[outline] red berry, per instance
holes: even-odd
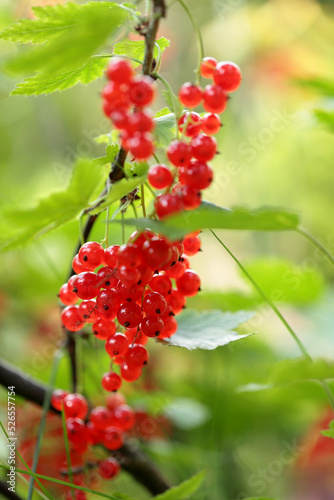
[[[135,418],[135,414],[133,410],[127,405],[123,405],[117,406],[114,411],[114,416],[115,424],[119,427],[124,431],[128,431],[128,430],[132,429],[135,424],[136,419]]]
[[[180,189],[182,196],[183,203],[186,210],[192,210],[199,207],[201,204],[201,191],[195,188],[185,185],[187,186],[182,186]]]
[[[134,268],[132,267],[130,268],[124,265],[120,265],[122,266],[119,266],[116,272],[116,276],[118,277],[122,284],[123,284],[128,287],[129,287],[135,284],[139,284],[139,283],[141,276],[141,268]]]
[[[129,84],[131,77],[132,79],[133,72],[132,68],[129,62],[123,59],[117,60],[112,60],[108,67],[106,71],[106,75],[108,79],[119,84]]]
[[[126,129],[128,128],[129,120],[128,106],[126,105],[121,106],[123,107],[118,107],[111,112],[109,116],[112,121],[115,128],[121,130]]]
[[[73,271],[77,274],[79,274],[83,272],[91,270],[86,266],[81,263],[78,258],[78,254],[76,254],[73,259],[72,262],[72,267]]]
[[[120,96],[122,92],[120,84],[118,84],[112,81],[109,81],[104,87],[101,94],[102,99],[112,104],[115,100],[119,99]]]
[[[89,418],[92,423],[96,429],[100,430],[104,430],[111,425],[112,421],[112,413],[106,407],[102,406],[96,406],[90,413]]]
[[[144,291],[143,287],[136,284],[132,285],[129,287],[125,286],[123,283],[119,282],[117,286],[117,293],[122,302],[128,301],[129,302],[135,302],[142,297]]]
[[[125,361],[121,366],[121,377],[127,382],[133,382],[139,379],[142,373],[142,369],[140,368],[130,367]]]
[[[112,267],[108,266],[105,266],[100,268],[97,272],[97,286],[99,287],[108,289],[113,288],[117,285],[118,281],[117,277],[116,276],[115,271]]]
[[[222,125],[218,114],[208,113],[203,116],[202,121],[202,130],[205,134],[210,135],[214,135],[218,133],[219,132]]]
[[[136,247],[142,248],[145,242],[151,239],[156,236],[154,232],[151,229],[147,228],[142,231],[136,231],[132,233],[129,239],[129,242],[133,243]]]
[[[137,107],[147,106],[153,101],[154,97],[154,92],[153,81],[150,77],[146,76],[135,76],[130,83],[128,93],[129,98],[132,104]]]
[[[157,270],[158,269],[169,261],[172,255],[171,247],[165,240],[158,237],[153,237],[152,239],[145,242],[143,246],[144,257],[147,265],[153,270]]]
[[[201,190],[205,189],[211,185],[213,178],[213,172],[210,166],[206,163],[202,161],[193,160],[188,167],[180,167],[179,172],[179,180],[181,184],[189,186],[196,189]]]
[[[127,337],[124,334],[120,333],[115,333],[117,334],[113,335],[107,339],[105,346],[105,348],[108,354],[112,357],[117,356],[121,356],[125,355],[128,350],[129,346]]]
[[[161,318],[159,317],[150,316],[146,316],[141,323],[141,329],[144,334],[148,337],[157,337],[162,333],[164,328],[164,324]]]
[[[120,303],[120,300],[117,293],[114,289],[103,289],[98,292],[96,300],[97,310],[99,315],[106,319],[113,319],[116,317],[118,308]]]
[[[183,206],[182,198],[176,194],[171,193],[169,194],[163,194],[157,197],[154,203],[154,208],[155,206],[156,213],[161,220],[171,215],[176,214],[182,211],[184,207]]]
[[[152,316],[157,316],[162,315],[166,311],[167,305],[166,299],[161,295],[159,293],[153,292],[155,293],[151,293],[147,294],[143,301],[143,309],[146,314]]]
[[[217,64],[217,60],[215,58],[211,57],[204,57],[201,63],[200,69],[201,75],[205,78],[212,78]]]
[[[184,253],[189,256],[192,256],[199,252],[201,248],[201,241],[199,237],[197,236],[186,236],[184,240]]]
[[[64,410],[66,418],[76,418],[85,419],[88,413],[88,404],[85,398],[81,394],[73,393],[74,394],[69,394],[63,399]]]
[[[200,279],[198,275],[195,271],[191,270],[186,270],[183,276],[176,280],[176,285],[179,292],[183,295],[187,297],[195,296],[200,289],[201,283]]]
[[[73,305],[78,301],[78,297],[76,293],[75,293],[69,288],[68,283],[64,283],[66,284],[62,285],[59,291],[59,298],[64,305]]]
[[[186,107],[193,108],[199,105],[202,101],[202,90],[200,87],[188,82],[181,86],[178,96],[181,103]]]
[[[200,133],[202,124],[202,120],[201,116],[197,113],[193,112],[186,112],[180,117],[178,124],[180,132],[185,134],[188,137],[192,137]]]
[[[102,387],[107,391],[112,392],[116,391],[121,387],[122,381],[120,377],[117,373],[113,372],[108,372],[103,375],[102,380]]]
[[[74,289],[77,293],[78,297],[84,300],[89,300],[95,298],[98,292],[97,277],[95,273],[91,272],[83,272],[78,275],[74,281]]]
[[[136,268],[142,264],[143,264],[143,256],[141,251],[138,247],[131,243],[121,245],[118,255],[118,265],[121,266],[123,265],[128,268]]]
[[[69,441],[73,442],[77,442],[82,440],[85,438],[86,430],[85,424],[83,420],[79,418],[68,418],[66,421],[66,428]]]
[[[79,306],[79,313],[83,321],[87,323],[93,323],[97,318],[97,309],[96,302],[92,300],[86,300],[88,301],[83,301]]]
[[[96,242],[87,242],[81,247],[78,253],[78,259],[84,266],[89,267],[92,271],[97,267],[103,262],[104,254],[104,250],[100,244]]]
[[[136,111],[129,116],[128,125],[127,131],[131,134],[133,134],[137,132],[141,133],[150,132],[154,129],[154,122],[152,118],[151,114],[146,111]]]
[[[151,157],[154,151],[153,138],[149,133],[137,133],[129,139],[129,149],[132,155],[139,161],[146,160]]]
[[[221,114],[226,108],[228,100],[228,96],[220,86],[216,85],[209,85],[205,87],[203,98],[203,106],[206,111],[212,113],[216,113]]]
[[[96,445],[101,443],[102,441],[103,436],[103,432],[101,429],[97,429],[94,424],[90,421],[86,423],[86,438],[89,444]]]
[[[189,164],[192,156],[192,151],[190,146],[184,142],[179,140],[173,140],[169,145],[167,149],[167,155],[171,163],[176,166],[183,166]]]
[[[104,340],[113,335],[116,333],[116,326],[114,322],[115,321],[110,321],[103,319],[99,319],[93,323],[92,328],[93,334],[94,334],[96,338]]]
[[[215,69],[213,77],[215,83],[223,88],[224,91],[228,92],[232,92],[238,89],[240,85],[241,81],[241,71],[238,65],[232,62],[228,61],[224,61],[218,63]]]
[[[172,288],[172,283],[170,279],[166,276],[162,274],[158,275],[155,275],[150,282],[149,285],[151,289],[152,290],[166,297],[171,290]]]
[[[148,180],[152,187],[156,189],[164,189],[168,187],[172,184],[173,180],[173,176],[171,172],[167,166],[163,164],[158,164],[151,166],[148,172]]]
[[[63,324],[66,329],[72,332],[76,332],[78,331],[83,327],[84,323],[79,312],[79,307],[77,306],[69,306],[64,309],[63,310],[61,314],[61,320]]]
[[[118,450],[123,444],[122,431],[117,427],[116,427],[111,426],[106,428],[105,433],[103,439],[103,446],[109,450]]]
[[[138,344],[134,344],[132,347],[131,346],[125,356],[125,361],[130,368],[141,368],[147,364],[148,362],[149,357],[148,353],[146,349],[143,345]]]
[[[174,314],[176,315],[182,312],[186,304],[186,300],[184,296],[184,295],[177,290],[172,290],[170,295],[167,298],[168,305],[170,306]]]
[[[217,140],[213,137],[208,136],[201,134],[191,139],[192,155],[198,160],[205,162],[209,161],[214,158],[217,151]]]
[[[107,408],[112,411],[114,411],[116,407],[126,403],[126,400],[123,394],[119,393],[113,393],[115,394],[108,395],[107,398]]]
[[[117,264],[117,257],[120,247],[121,246],[116,245],[112,245],[105,250],[104,255],[104,263],[108,266],[112,268],[115,268]]]
[[[181,277],[184,273],[186,269],[184,262],[180,261],[179,261],[175,263],[175,265],[166,271],[166,275],[170,278],[175,279]]]
[[[140,307],[138,304],[131,302],[124,302],[119,308],[117,314],[117,318],[120,324],[128,328],[133,328],[139,325],[142,319],[142,312]]]
[[[116,476],[119,472],[120,471],[120,467],[118,463],[114,458],[110,457],[108,457],[100,462],[98,469],[98,472],[100,476],[104,479],[111,479]]]
[[[164,321],[164,330],[160,337],[161,339],[170,337],[176,333],[178,327],[177,322],[174,317],[171,317]]]
[[[152,269],[145,264],[139,268],[140,275],[140,279],[137,283],[137,285],[144,286],[148,284],[151,280],[154,274]]]
[[[62,403],[64,399],[69,393],[68,391],[65,391],[61,389],[57,389],[52,393],[51,400],[51,404],[53,408],[59,411],[63,410],[62,409]]]

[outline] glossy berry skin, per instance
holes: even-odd
[[[148,180],[151,186],[156,189],[165,189],[171,185],[173,181],[173,176],[170,170],[166,165],[162,164],[157,164],[152,166],[151,166],[148,172]]]
[[[217,151],[217,140],[213,137],[208,136],[201,134],[191,139],[192,154],[195,158],[203,162],[207,162],[213,159]]]
[[[103,375],[101,383],[102,383],[102,387],[107,391],[111,392],[115,392],[116,391],[121,387],[122,381],[120,377],[117,373],[113,372],[108,372]]]
[[[112,60],[108,67],[106,71],[106,75],[108,79],[118,84],[129,84],[133,74],[133,71],[130,63],[123,59],[117,60]]]
[[[135,111],[129,116],[127,129],[130,134],[133,134],[137,132],[141,133],[150,132],[154,129],[154,122],[152,118],[151,114],[146,111]]]
[[[241,71],[238,65],[232,62],[228,61],[224,61],[219,63],[218,63],[215,69],[213,77],[214,82],[221,87],[224,91],[229,92],[233,92],[239,88],[241,81]]]
[[[85,437],[85,433],[86,429],[85,424],[83,420],[78,418],[68,418],[66,421],[66,428],[69,441],[73,442],[77,442],[82,440]]]
[[[192,256],[199,252],[201,248],[201,241],[199,237],[197,236],[186,236],[184,240],[184,253],[189,256]]]
[[[129,241],[139,248],[142,248],[145,242],[152,239],[152,238],[156,236],[154,232],[151,229],[147,228],[141,231],[134,231],[131,235],[129,239]]]
[[[90,421],[86,423],[86,438],[88,443],[94,445],[100,444],[102,440],[103,436],[103,432],[101,429],[97,429],[94,424]]]
[[[112,245],[107,248],[104,253],[104,261],[105,265],[111,267],[111,268],[115,268],[117,264],[117,257],[120,247],[121,246],[116,245]]]
[[[153,237],[152,239],[145,242],[143,246],[143,251],[146,264],[153,270],[156,270],[160,268],[169,261],[172,256],[172,252],[171,247],[165,240],[157,237]]]
[[[99,316],[106,319],[113,319],[117,316],[117,312],[120,302],[118,295],[116,291],[112,289],[103,289],[98,292],[96,300],[97,310]]]
[[[116,274],[121,283],[128,287],[138,283],[140,281],[141,275],[141,268],[139,267],[133,268],[135,267],[128,267],[124,265],[120,265],[117,269]]]
[[[68,391],[65,391],[61,389],[57,389],[52,393],[51,400],[51,404],[53,408],[59,411],[63,410],[62,409],[62,403],[64,399],[69,393]]]
[[[93,333],[95,337],[99,339],[104,340],[113,335],[116,333],[116,326],[114,322],[115,321],[109,321],[105,319],[99,319],[93,323],[92,328]]]
[[[168,296],[167,300],[168,304],[171,308],[174,314],[176,315],[182,312],[186,304],[186,300],[184,296],[177,290],[172,290],[171,294]]]
[[[213,135],[217,134],[220,130],[222,126],[220,118],[218,114],[210,113],[208,113],[202,117],[202,131],[207,135]]]
[[[164,330],[160,337],[161,339],[170,337],[176,333],[178,327],[177,322],[174,317],[171,317],[164,321]]]
[[[128,128],[129,118],[128,108],[125,104],[124,107],[121,107],[117,108],[111,112],[109,116],[113,123],[113,125],[116,129],[121,130]]]
[[[120,466],[117,461],[113,458],[112,457],[108,457],[100,462],[98,469],[98,472],[101,478],[106,479],[111,479],[115,477],[119,472],[120,470]]]
[[[114,411],[116,407],[126,403],[126,399],[123,394],[119,393],[115,393],[107,396],[107,408],[112,411]]]
[[[121,245],[118,255],[117,261],[119,266],[125,265],[128,268],[136,268],[144,262],[142,253],[140,249],[132,243]]]
[[[185,112],[180,118],[178,123],[179,131],[188,137],[192,137],[196,135],[201,132],[202,124],[202,120],[201,116],[197,113],[193,112]]]
[[[200,67],[200,71],[202,76],[205,78],[210,79],[208,78],[213,78],[214,71],[217,65],[217,61],[215,58],[211,57],[204,57],[202,61]]]
[[[179,292],[183,295],[187,297],[191,297],[196,295],[200,289],[201,283],[200,279],[198,275],[195,271],[191,270],[186,270],[183,276],[176,280],[176,285]]]
[[[157,197],[154,203],[154,206],[159,219],[163,219],[171,215],[176,214],[182,211],[184,207],[183,206],[183,202],[181,197],[176,194],[170,193],[168,194],[164,194]]]
[[[105,430],[105,429],[111,425],[112,421],[112,414],[109,409],[103,406],[96,406],[90,413],[89,418],[95,428],[101,431]]]
[[[209,85],[205,87],[203,95],[203,106],[206,111],[212,113],[216,113],[220,114],[226,109],[228,101],[228,97],[224,90],[220,86],[216,85]]]
[[[78,259],[84,266],[89,267],[92,271],[97,267],[103,262],[104,254],[104,250],[100,244],[96,242],[87,242],[81,247],[78,253]]]
[[[120,324],[126,328],[133,328],[139,325],[142,319],[142,312],[140,307],[138,304],[131,302],[124,302],[119,308],[117,314],[117,318]]]
[[[153,81],[150,77],[146,76],[135,76],[130,83],[128,93],[129,98],[132,104],[137,107],[141,107],[149,105],[153,101],[154,97],[154,92]]]
[[[176,262],[174,266],[173,266],[168,270],[166,271],[166,275],[170,278],[175,279],[181,277],[184,273],[186,269],[186,267],[184,263],[180,261],[179,261],[177,262]]]
[[[141,298],[143,294],[144,290],[145,289],[141,286],[136,285],[138,284],[131,285],[130,287],[125,286],[123,283],[119,282],[117,286],[117,293],[122,302],[128,301],[129,302],[135,302]]]
[[[130,368],[141,368],[146,365],[147,365],[149,357],[147,350],[145,347],[139,344],[134,344],[132,347],[131,346],[125,356],[125,361]]]
[[[202,91],[200,87],[189,82],[182,84],[178,96],[180,101],[185,107],[189,108],[193,108],[199,105],[202,101]]]
[[[96,302],[92,300],[87,300],[89,301],[83,301],[79,306],[79,313],[83,321],[87,323],[95,323],[93,322],[97,320],[97,309]]]
[[[115,100],[119,99],[119,98],[122,93],[121,86],[115,82],[111,81],[109,81],[104,87],[101,94],[102,99],[107,102],[112,104]]]
[[[162,320],[159,316],[146,316],[141,323],[141,329],[144,335],[148,337],[157,337],[162,333],[164,328],[164,324]]]
[[[74,281],[74,289],[77,293],[78,297],[84,300],[89,300],[95,298],[98,292],[97,277],[95,273],[91,272],[83,272],[78,275]]]
[[[188,167],[181,167],[179,170],[179,180],[183,185],[187,185],[191,187],[196,189],[201,190],[208,188],[212,182],[213,178],[213,172],[211,167],[205,162],[197,160],[193,160]]]
[[[201,204],[202,197],[201,196],[201,191],[197,189],[187,185],[180,187],[180,190],[185,210],[193,210],[199,207]]]
[[[73,305],[78,301],[78,297],[77,294],[72,291],[68,285],[68,283],[64,283],[66,284],[62,285],[59,291],[59,298],[61,302],[65,305]]]
[[[62,311],[61,316],[61,320],[63,324],[66,329],[72,332],[76,332],[80,330],[83,326],[84,323],[79,312],[79,307],[77,306],[68,306]]]
[[[144,311],[147,315],[154,316],[158,316],[164,314],[167,308],[167,304],[166,300],[163,296],[158,293],[149,293],[144,298],[142,306]]]
[[[142,369],[140,368],[131,367],[125,362],[121,365],[121,369],[120,371],[122,379],[127,382],[133,382],[139,379],[142,373]]]
[[[172,288],[172,283],[170,279],[166,276],[162,274],[158,275],[155,275],[150,282],[149,285],[152,290],[164,296],[165,297],[168,295]]]
[[[128,431],[134,427],[135,423],[136,420],[134,411],[127,405],[121,405],[117,407],[116,407],[114,411],[114,416],[115,424],[119,427],[124,431]]]
[[[108,289],[113,288],[117,285],[118,281],[118,280],[116,276],[115,271],[112,267],[108,266],[103,266],[98,270],[96,274],[97,278],[97,286],[103,288]]]
[[[122,431],[117,427],[111,426],[106,428],[104,436],[102,442],[104,447],[108,449],[109,450],[116,450],[120,448],[123,444]]]
[[[79,274],[86,271],[89,271],[90,269],[80,262],[78,258],[78,254],[76,254],[73,259],[72,262],[72,267],[73,271],[77,274]]]
[[[149,133],[137,133],[132,137],[130,138],[129,143],[129,148],[130,152],[137,160],[141,161],[146,160],[151,157],[154,151],[153,138]]]
[[[108,338],[105,345],[105,348],[107,352],[111,357],[118,356],[122,356],[126,354],[128,350],[129,346],[127,337],[123,334],[121,333],[116,333],[116,334]]]
[[[73,393],[74,394],[69,394],[63,399],[64,410],[66,418],[74,418],[85,419],[88,413],[88,404],[85,398],[81,394]]]
[[[168,158],[172,164],[179,167],[184,166],[189,164],[192,156],[192,151],[190,146],[184,142],[179,140],[173,140],[169,145],[167,149],[167,154]]]

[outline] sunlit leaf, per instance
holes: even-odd
[[[113,54],[118,55],[123,55],[137,59],[143,62],[145,50],[145,43],[143,40],[135,41],[126,38],[115,44],[113,50]],[[170,46],[170,41],[163,37],[156,40],[156,44],[160,47],[160,50],[163,54],[164,50]],[[158,49],[155,45],[154,50],[154,57],[157,58],[158,56]],[[139,62],[132,61],[133,66],[138,66]]]
[[[168,490],[164,493],[154,497],[155,500],[184,500],[189,498],[193,494],[197,491],[203,482],[205,477],[205,472],[201,472],[189,479],[183,482],[179,485]]]

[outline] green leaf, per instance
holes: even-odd
[[[113,54],[118,55],[123,55],[143,61],[144,57],[145,49],[145,41],[134,41],[126,38],[121,41],[116,43],[113,49]],[[164,50],[169,47],[170,41],[163,37],[156,40],[156,42],[160,48],[160,50],[163,54]],[[155,45],[154,50],[154,57],[157,58],[158,56],[158,49]],[[134,67],[140,64],[134,61],[133,62]]]
[[[321,78],[310,78],[308,79],[300,79],[294,80],[297,84],[304,87],[308,89],[327,96],[334,97],[334,81],[329,79]]]
[[[53,29],[55,22],[68,25],[68,29],[62,32],[62,36],[52,36],[48,42],[38,46],[31,46],[14,57],[7,63],[7,67],[10,71],[18,73],[41,71],[52,73],[62,73],[83,66],[93,54],[95,54],[111,35],[115,34],[118,28],[127,20],[129,13],[118,4],[111,2],[89,2],[85,4],[78,4],[69,2],[63,5],[48,6],[35,9],[35,14]],[[34,19],[29,21],[34,24]],[[20,32],[20,26],[16,29]],[[12,33],[15,28],[13,24]],[[27,19],[25,26],[29,22]]]
[[[274,367],[269,381],[274,385],[280,385],[292,383],[298,383],[307,380],[318,380],[334,379],[334,362],[323,359],[315,359],[312,361],[304,357],[298,358],[283,361],[279,363]]]
[[[186,310],[177,318],[178,326],[178,331],[171,337],[163,340],[170,345],[184,347],[190,350],[199,348],[201,349],[212,350],[220,346],[226,345],[233,341],[239,340],[254,334],[250,333],[240,335],[233,329],[247,321],[253,317],[255,313],[248,311],[239,311],[235,313],[216,311],[211,311],[199,312],[192,310]]]
[[[207,406],[192,398],[177,398],[163,407],[163,413],[172,421],[174,425],[181,429],[186,430],[197,428],[205,423],[210,417],[210,412]]]
[[[175,113],[178,118],[182,115],[184,109],[178,98],[175,94],[171,92],[166,89],[164,89],[163,91],[162,89],[162,94],[167,105],[169,109]]]
[[[71,179],[67,187],[62,191],[54,193],[40,200],[38,204],[31,208],[4,207],[2,211],[0,221],[0,251],[7,251],[16,248],[25,246],[43,234],[64,224],[77,218],[82,211],[90,206],[96,198],[98,192],[102,191],[104,185],[109,172],[109,167],[103,168],[104,167],[94,165],[94,161],[87,159],[80,159],[75,165]]]
[[[115,159],[117,154],[118,154],[120,148],[118,144],[109,144],[106,148],[106,155],[102,157],[95,158],[93,161],[95,166],[102,166],[108,163],[112,163]]]
[[[168,237],[175,240],[180,238],[193,231],[206,228],[220,229],[271,231],[295,230],[299,225],[301,219],[297,213],[282,208],[268,207],[264,207],[253,210],[242,208],[237,208],[231,209],[220,207],[208,202],[203,202],[197,210],[183,212],[175,216],[170,217],[164,221],[153,221],[149,219],[129,219],[124,222],[129,225],[135,225],[141,228],[149,227],[156,232],[164,234]]]
[[[129,496],[129,495],[119,492],[114,492],[112,493],[114,498],[120,500],[135,500],[134,498]]]
[[[146,180],[146,175],[141,177],[125,178],[113,184],[110,189],[108,194],[101,199],[96,209],[90,211],[91,214],[95,214],[99,213],[103,210],[108,206],[117,201],[121,199],[128,194],[138,187],[140,184]]]
[[[167,107],[162,108],[161,110],[157,111],[155,115],[154,114],[154,118],[157,118],[165,116],[171,113],[171,110]]]
[[[329,425],[329,430],[327,430],[321,431],[321,434],[327,437],[334,439],[334,420],[332,420]]]
[[[46,74],[41,73],[26,79],[16,85],[14,89],[11,93],[13,95],[32,95],[49,94],[56,91],[63,91],[80,83],[85,85],[103,76],[108,58],[104,55],[91,57],[84,65],[65,72]]]
[[[314,110],[314,112],[317,119],[320,124],[325,126],[331,133],[334,133],[334,111],[329,111],[321,109]]]
[[[166,148],[173,139],[175,134],[175,117],[173,112],[168,114],[164,115],[154,119],[155,127],[153,133],[157,146],[161,148]]]
[[[271,497],[270,498],[268,497],[249,497],[251,498],[246,498],[243,500],[276,500]]]
[[[197,491],[203,482],[205,477],[205,472],[203,471],[189,479],[183,482],[179,485],[168,490],[164,493],[154,497],[155,500],[181,500],[188,499],[191,495]]]

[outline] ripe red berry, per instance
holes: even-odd
[[[171,163],[176,166],[180,167],[189,164],[192,156],[192,151],[190,146],[184,142],[179,140],[173,140],[169,145],[167,149],[167,155]]]
[[[133,328],[139,325],[142,319],[142,312],[140,307],[138,304],[131,302],[124,302],[119,308],[117,314],[117,318],[120,324],[128,328]]]
[[[213,159],[217,151],[217,140],[213,137],[208,136],[201,134],[191,139],[192,154],[195,158],[200,161],[205,162],[209,161]]]
[[[152,187],[156,189],[164,189],[168,187],[172,184],[173,180],[173,176],[170,170],[166,165],[162,164],[158,164],[151,166],[148,172],[148,180]]]
[[[82,440],[85,438],[86,430],[85,424],[83,420],[79,418],[68,418],[66,421],[66,428],[69,441],[73,442],[77,442]]]
[[[119,266],[123,265],[128,268],[136,268],[142,264],[143,264],[144,259],[141,251],[138,247],[131,243],[121,245],[118,255],[117,261]]]
[[[109,409],[103,406],[96,406],[90,413],[89,418],[92,423],[96,429],[100,430],[104,430],[112,424],[112,414]]]
[[[57,389],[52,393],[51,400],[51,404],[53,408],[59,411],[63,410],[62,409],[62,403],[64,399],[69,393],[68,391],[65,391],[61,389]]]
[[[177,322],[174,317],[170,317],[164,321],[164,330],[160,337],[161,339],[170,337],[176,333],[178,327]]]
[[[156,292],[166,297],[171,290],[172,288],[172,283],[168,276],[161,274],[154,276],[153,277],[149,284],[150,287],[152,291]]]
[[[128,431],[133,428],[134,425],[136,420],[134,411],[127,405],[123,405],[117,406],[114,411],[114,416],[115,424],[119,427],[124,431]]]
[[[113,335],[107,339],[105,346],[105,348],[108,354],[112,357],[117,356],[121,356],[125,355],[128,350],[129,346],[127,337],[124,334],[120,333],[115,333],[117,334]]]
[[[212,78],[217,64],[217,60],[215,58],[211,57],[206,57],[202,60],[200,68],[201,75],[205,78]]]
[[[196,189],[201,190],[205,189],[211,185],[213,178],[213,172],[210,166],[206,163],[202,161],[193,160],[188,167],[180,167],[179,172],[179,180],[181,184],[189,186]]]
[[[153,85],[154,81],[150,77],[146,76],[140,76],[138,75],[132,79],[129,85],[128,95],[130,100],[133,105],[137,107],[141,107],[149,105],[154,99],[154,89]]]
[[[203,106],[206,111],[212,113],[216,113],[220,114],[227,108],[228,97],[224,90],[218,85],[206,85],[203,96]]]
[[[166,311],[167,305],[166,299],[161,295],[158,293],[154,292],[146,295],[146,297],[144,298],[142,306],[144,311],[147,315],[153,316],[157,316],[162,315]]]
[[[142,231],[134,231],[131,235],[129,239],[129,243],[130,242],[137,246],[137,247],[142,248],[145,242],[151,239],[156,236],[154,232],[151,229],[147,228]]]
[[[176,194],[170,193],[168,194],[163,194],[157,197],[154,203],[154,206],[159,219],[163,219],[171,215],[176,214],[182,211],[184,207],[183,206],[183,202],[181,197]]]
[[[95,298],[98,292],[97,279],[97,275],[92,272],[83,272],[78,275],[74,281],[74,291],[77,293],[78,297],[84,300],[89,300]]]
[[[129,139],[129,149],[131,153],[136,159],[140,161],[149,159],[152,155],[154,151],[153,138],[150,133],[137,133]]]
[[[111,426],[106,428],[104,436],[102,442],[104,447],[108,449],[109,450],[118,450],[123,444],[122,431],[117,427],[113,427]]]
[[[170,278],[175,279],[181,277],[184,273],[186,269],[186,268],[185,264],[181,261],[177,261],[179,262],[176,262],[174,266],[173,266],[168,270],[166,271],[166,275]]]
[[[200,87],[189,82],[182,84],[178,96],[181,103],[185,106],[189,108],[193,108],[199,105],[202,101],[202,90]]]
[[[77,306],[68,306],[62,311],[61,316],[61,320],[63,324],[66,329],[72,332],[76,332],[78,331],[83,327],[84,323],[79,312],[79,307]]]
[[[75,293],[69,288],[68,283],[64,283],[66,284],[62,285],[59,291],[59,298],[64,305],[73,305],[78,301],[78,297],[76,293]]]
[[[108,289],[113,288],[117,285],[118,281],[114,268],[113,268],[109,266],[104,266],[99,269],[96,274],[97,276],[97,286],[99,287]]]
[[[116,407],[126,403],[126,399],[124,395],[120,393],[115,393],[107,396],[107,408],[112,411],[114,411]]]
[[[112,111],[111,111],[109,116],[112,121],[115,128],[119,130],[127,129],[128,128],[129,120],[128,105],[123,105],[122,107],[118,107]]]
[[[191,270],[186,270],[183,276],[176,280],[176,285],[179,292],[183,295],[187,297],[195,296],[200,289],[201,283],[200,279],[198,275],[195,271]]]
[[[104,340],[113,335],[116,333],[116,326],[114,321],[109,321],[105,319],[99,319],[93,323],[92,327],[92,331],[96,338]]]
[[[114,458],[110,457],[108,457],[100,462],[98,469],[98,472],[100,476],[104,479],[111,479],[116,476],[119,472],[120,471],[120,467],[118,463]]]
[[[86,300],[88,301],[83,301],[79,306],[79,313],[83,321],[87,323],[92,323],[97,320],[97,306],[95,301],[91,300]]]
[[[106,75],[108,79],[119,84],[129,84],[133,74],[132,68],[129,62],[123,59],[117,60],[112,60],[108,67],[106,71]]]
[[[141,323],[141,329],[144,334],[148,337],[157,337],[162,333],[164,328],[164,324],[162,320],[159,316],[146,316]]]
[[[186,300],[184,296],[184,295],[177,290],[172,290],[170,295],[167,298],[168,305],[170,306],[174,314],[176,315],[182,312],[186,304]]]
[[[74,394],[69,394],[64,398],[63,403],[65,415],[66,418],[76,418],[85,419],[88,413],[88,404],[85,398],[81,394],[73,393]]]
[[[141,133],[150,132],[154,129],[154,122],[151,115],[148,111],[135,111],[129,116],[127,129],[130,134],[133,134],[137,132]]]
[[[209,135],[213,135],[217,134],[220,130],[221,126],[222,126],[220,118],[218,114],[208,113],[203,116],[202,121],[202,130],[205,134]]]
[[[186,236],[183,243],[184,243],[184,253],[189,256],[192,256],[199,252],[201,248],[201,241],[199,237],[197,236]]]
[[[139,284],[139,283],[141,276],[141,267],[135,268],[132,267],[130,268],[124,265],[122,265],[117,268],[116,275],[122,284],[123,284],[128,287],[129,287],[135,284]]]
[[[98,292],[96,300],[97,309],[99,316],[105,319],[113,319],[116,317],[118,308],[120,304],[120,300],[117,292],[113,289],[103,289]]]
[[[142,373],[142,369],[140,368],[130,367],[125,361],[121,366],[120,370],[122,379],[126,381],[127,382],[133,382],[139,379]]]
[[[117,391],[121,386],[122,382],[121,378],[120,377],[117,373],[113,372],[108,372],[103,375],[102,380],[102,386],[106,391],[113,392]]]
[[[228,61],[224,61],[218,63],[215,69],[213,77],[215,83],[221,87],[222,87],[224,91],[228,92],[232,92],[238,89],[240,85],[241,81],[241,71],[238,65],[232,62]]]
[[[135,302],[142,297],[144,290],[142,286],[136,284],[132,285],[129,287],[125,286],[123,283],[119,282],[117,286],[117,293],[122,302],[128,301],[129,302]]]
[[[102,441],[103,436],[103,432],[101,429],[97,429],[95,425],[90,421],[86,423],[86,438],[88,443],[94,445],[100,444]]]
[[[72,267],[73,271],[77,274],[79,274],[83,272],[88,271],[91,269],[79,261],[78,254],[76,254],[73,259],[72,262]]]
[[[87,242],[81,247],[78,253],[78,258],[81,263],[85,266],[90,268],[90,270],[94,270],[97,267],[103,262],[104,254],[104,250],[100,244],[96,242]]]
[[[157,237],[153,237],[152,239],[145,242],[143,246],[144,257],[147,265],[153,270],[157,270],[169,261],[172,255],[171,247],[164,239]]]
[[[180,187],[180,191],[182,196],[183,203],[186,210],[193,210],[201,205],[201,191],[195,188],[186,185]]]
[[[112,104],[115,100],[119,99],[120,96],[122,92],[120,84],[117,84],[117,83],[113,81],[109,81],[104,87],[101,94],[102,99]]]
[[[141,368],[147,364],[148,362],[149,356],[147,351],[145,347],[139,344],[134,344],[132,347],[131,346],[125,356],[125,361],[130,368]]]
[[[185,112],[180,118],[178,123],[179,131],[184,134],[188,137],[192,137],[200,133],[202,125],[202,120],[201,116],[197,113],[193,112]]]
[[[117,264],[117,257],[120,247],[121,246],[116,245],[112,245],[105,250],[104,255],[104,263],[108,266],[112,268],[115,268]]]

